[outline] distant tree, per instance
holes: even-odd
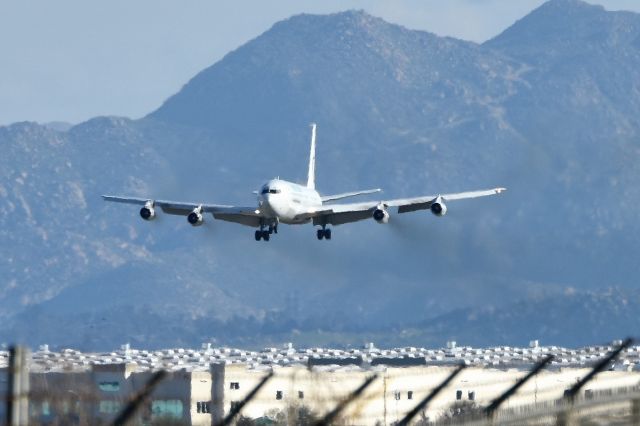
[[[150,423],[151,426],[185,426],[189,424],[183,420],[179,419],[173,419],[164,417],[164,418],[160,417],[162,418],[153,419]]]
[[[258,423],[253,419],[252,418],[241,415],[240,415],[236,422],[236,426],[256,426]]]
[[[304,426],[313,424],[317,421],[317,416],[311,409],[306,406],[300,406],[297,410],[295,424],[298,426]]]
[[[283,410],[273,409],[266,412],[265,415],[274,421],[274,424],[278,426],[288,426],[292,425],[297,426],[309,426],[314,424],[318,420],[319,416],[308,407],[303,405],[290,405]]]
[[[466,418],[475,417],[482,412],[482,408],[473,401],[457,401],[451,404],[443,416],[444,424],[448,424],[447,420],[458,420],[463,417]]]
[[[426,410],[424,408],[420,413],[420,418],[413,424],[416,426],[427,426],[431,424],[429,418],[426,414]]]

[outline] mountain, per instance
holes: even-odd
[[[0,145],[6,154],[0,158],[0,340],[106,349],[129,340],[143,346],[195,345],[205,340],[252,345],[272,338],[323,339],[338,342],[373,335],[379,345],[396,340],[396,331],[433,322],[434,328],[415,334],[416,346],[460,335],[447,315],[482,311],[483,305],[508,311],[576,287],[580,294],[607,295],[613,286],[623,292],[636,287],[639,217],[640,139],[640,15],[610,11],[575,0],[550,0],[492,40],[480,45],[393,25],[360,11],[290,17],[201,72],[156,110],[138,121],[119,117],[99,117],[71,127],[18,123],[0,128]],[[135,207],[103,203],[99,194],[112,193],[246,205],[255,203],[251,191],[273,176],[302,181],[305,176],[310,121],[318,122],[318,186],[323,193],[382,186],[388,198],[500,186],[510,189],[501,197],[452,203],[445,219],[422,213],[392,217],[388,227],[366,222],[335,228],[332,242],[316,242],[311,226],[285,227],[270,243],[255,243],[250,229],[208,219],[203,227],[192,229],[183,218],[163,215],[149,224],[140,220]],[[493,333],[485,328],[479,341],[511,343],[525,326],[514,320]],[[540,340],[572,331],[530,316],[525,322]],[[610,330],[628,330],[627,317],[614,317],[616,326],[580,336],[576,344],[610,341]],[[587,316],[599,306],[565,303],[548,305],[558,315]]]
[[[616,336],[621,337],[635,336],[640,326],[640,322],[636,313],[640,307],[640,293],[637,289],[627,290],[613,288],[597,292],[584,292],[569,288],[562,293],[523,300],[502,307],[488,306],[477,308],[458,310],[428,321],[417,327],[404,331],[413,339],[428,340],[432,336],[441,336],[444,332],[452,339],[468,345],[502,345],[505,341],[515,345],[526,346],[529,341],[540,338],[543,345],[565,345],[569,347],[578,347],[590,343],[607,343],[606,337]]]

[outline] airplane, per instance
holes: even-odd
[[[381,192],[380,188],[323,196],[316,190],[315,179],[316,145],[316,123],[311,123],[311,142],[307,184],[302,185],[277,178],[267,181],[259,191],[253,191],[257,196],[257,206],[244,207],[194,202],[159,200],[148,198],[102,195],[104,200],[113,202],[133,204],[142,206],[139,213],[142,219],[149,221],[156,217],[156,208],[160,208],[166,214],[186,216],[188,223],[195,227],[203,224],[205,213],[211,213],[215,219],[232,222],[255,228],[255,241],[269,241],[271,235],[278,232],[278,224],[283,223],[289,225],[311,223],[319,228],[316,234],[318,240],[330,240],[332,236],[330,225],[339,225],[372,218],[376,223],[387,224],[390,218],[389,208],[396,208],[399,214],[422,210],[430,210],[435,216],[442,217],[448,212],[445,202],[500,194],[506,188],[497,188],[449,194],[430,195],[408,198],[350,203],[335,203],[335,201],[356,196]]]

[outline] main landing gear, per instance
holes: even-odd
[[[323,226],[323,228],[317,230],[317,239],[320,240],[324,239],[329,240],[331,240],[331,229],[329,228],[325,228],[325,226]]]
[[[271,234],[275,233],[276,235],[278,232],[278,227],[277,222],[276,224],[272,224],[268,226],[268,230],[264,229],[266,225],[262,224],[261,223],[260,229],[255,231],[255,239],[256,241],[260,241],[261,239],[265,241],[269,241],[270,239]]]
[[[255,233],[255,240],[257,241],[261,241],[259,240],[264,239],[264,241],[269,241],[270,237],[270,235],[269,231],[265,230],[256,230]]]

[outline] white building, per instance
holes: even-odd
[[[327,413],[372,375],[376,374],[377,378],[356,401],[347,406],[343,416],[352,424],[364,425],[389,424],[399,421],[449,375],[455,367],[448,366],[388,367],[380,366],[370,369],[355,367],[315,367],[311,370],[300,366],[286,367],[274,367],[274,376],[242,411],[242,415],[252,418],[259,418],[270,412],[285,412],[292,407],[306,406],[313,413],[323,415]],[[431,402],[425,414],[431,420],[437,419],[457,401],[473,401],[480,406],[486,406],[528,372],[516,369],[503,370],[477,367],[464,369],[438,397]],[[584,368],[564,368],[542,372],[505,403],[504,408],[563,398],[564,391],[591,370]],[[224,379],[224,413],[228,412],[234,404],[243,399],[269,371],[264,369],[251,369],[244,365],[226,365]],[[640,382],[640,372],[606,371],[597,376],[584,390],[582,394],[601,389],[637,386]]]
[[[293,349],[290,345],[282,350],[271,348],[256,352],[206,346],[201,350],[170,349],[161,351],[138,351],[127,347],[118,352],[95,354],[66,350],[56,354],[46,349],[34,353],[30,365],[30,413],[36,425],[54,420],[64,424],[106,424],[112,421],[134,397],[142,391],[156,371],[163,370],[169,372],[142,405],[136,416],[140,421],[170,420],[181,424],[210,425],[220,420],[237,404],[272,370],[274,375],[240,413],[249,418],[284,415],[302,406],[317,417],[328,413],[372,375],[377,376],[361,397],[349,404],[342,415],[349,423],[363,425],[390,424],[399,420],[450,374],[459,362],[468,365],[430,405],[424,415],[434,421],[457,402],[471,401],[480,406],[486,406],[528,372],[535,361],[552,351],[556,356],[555,363],[531,380],[503,405],[503,409],[556,400],[590,370],[587,366],[606,354],[611,348],[600,347],[571,350],[560,348],[515,348],[507,347],[480,349],[453,346],[448,349],[427,350],[418,348],[376,349],[372,346],[363,350]],[[582,397],[588,398],[600,389],[637,387],[640,382],[639,360],[640,350],[635,347],[627,350],[610,370],[601,373],[582,390]],[[7,380],[6,353],[0,353],[0,419],[5,417]]]

